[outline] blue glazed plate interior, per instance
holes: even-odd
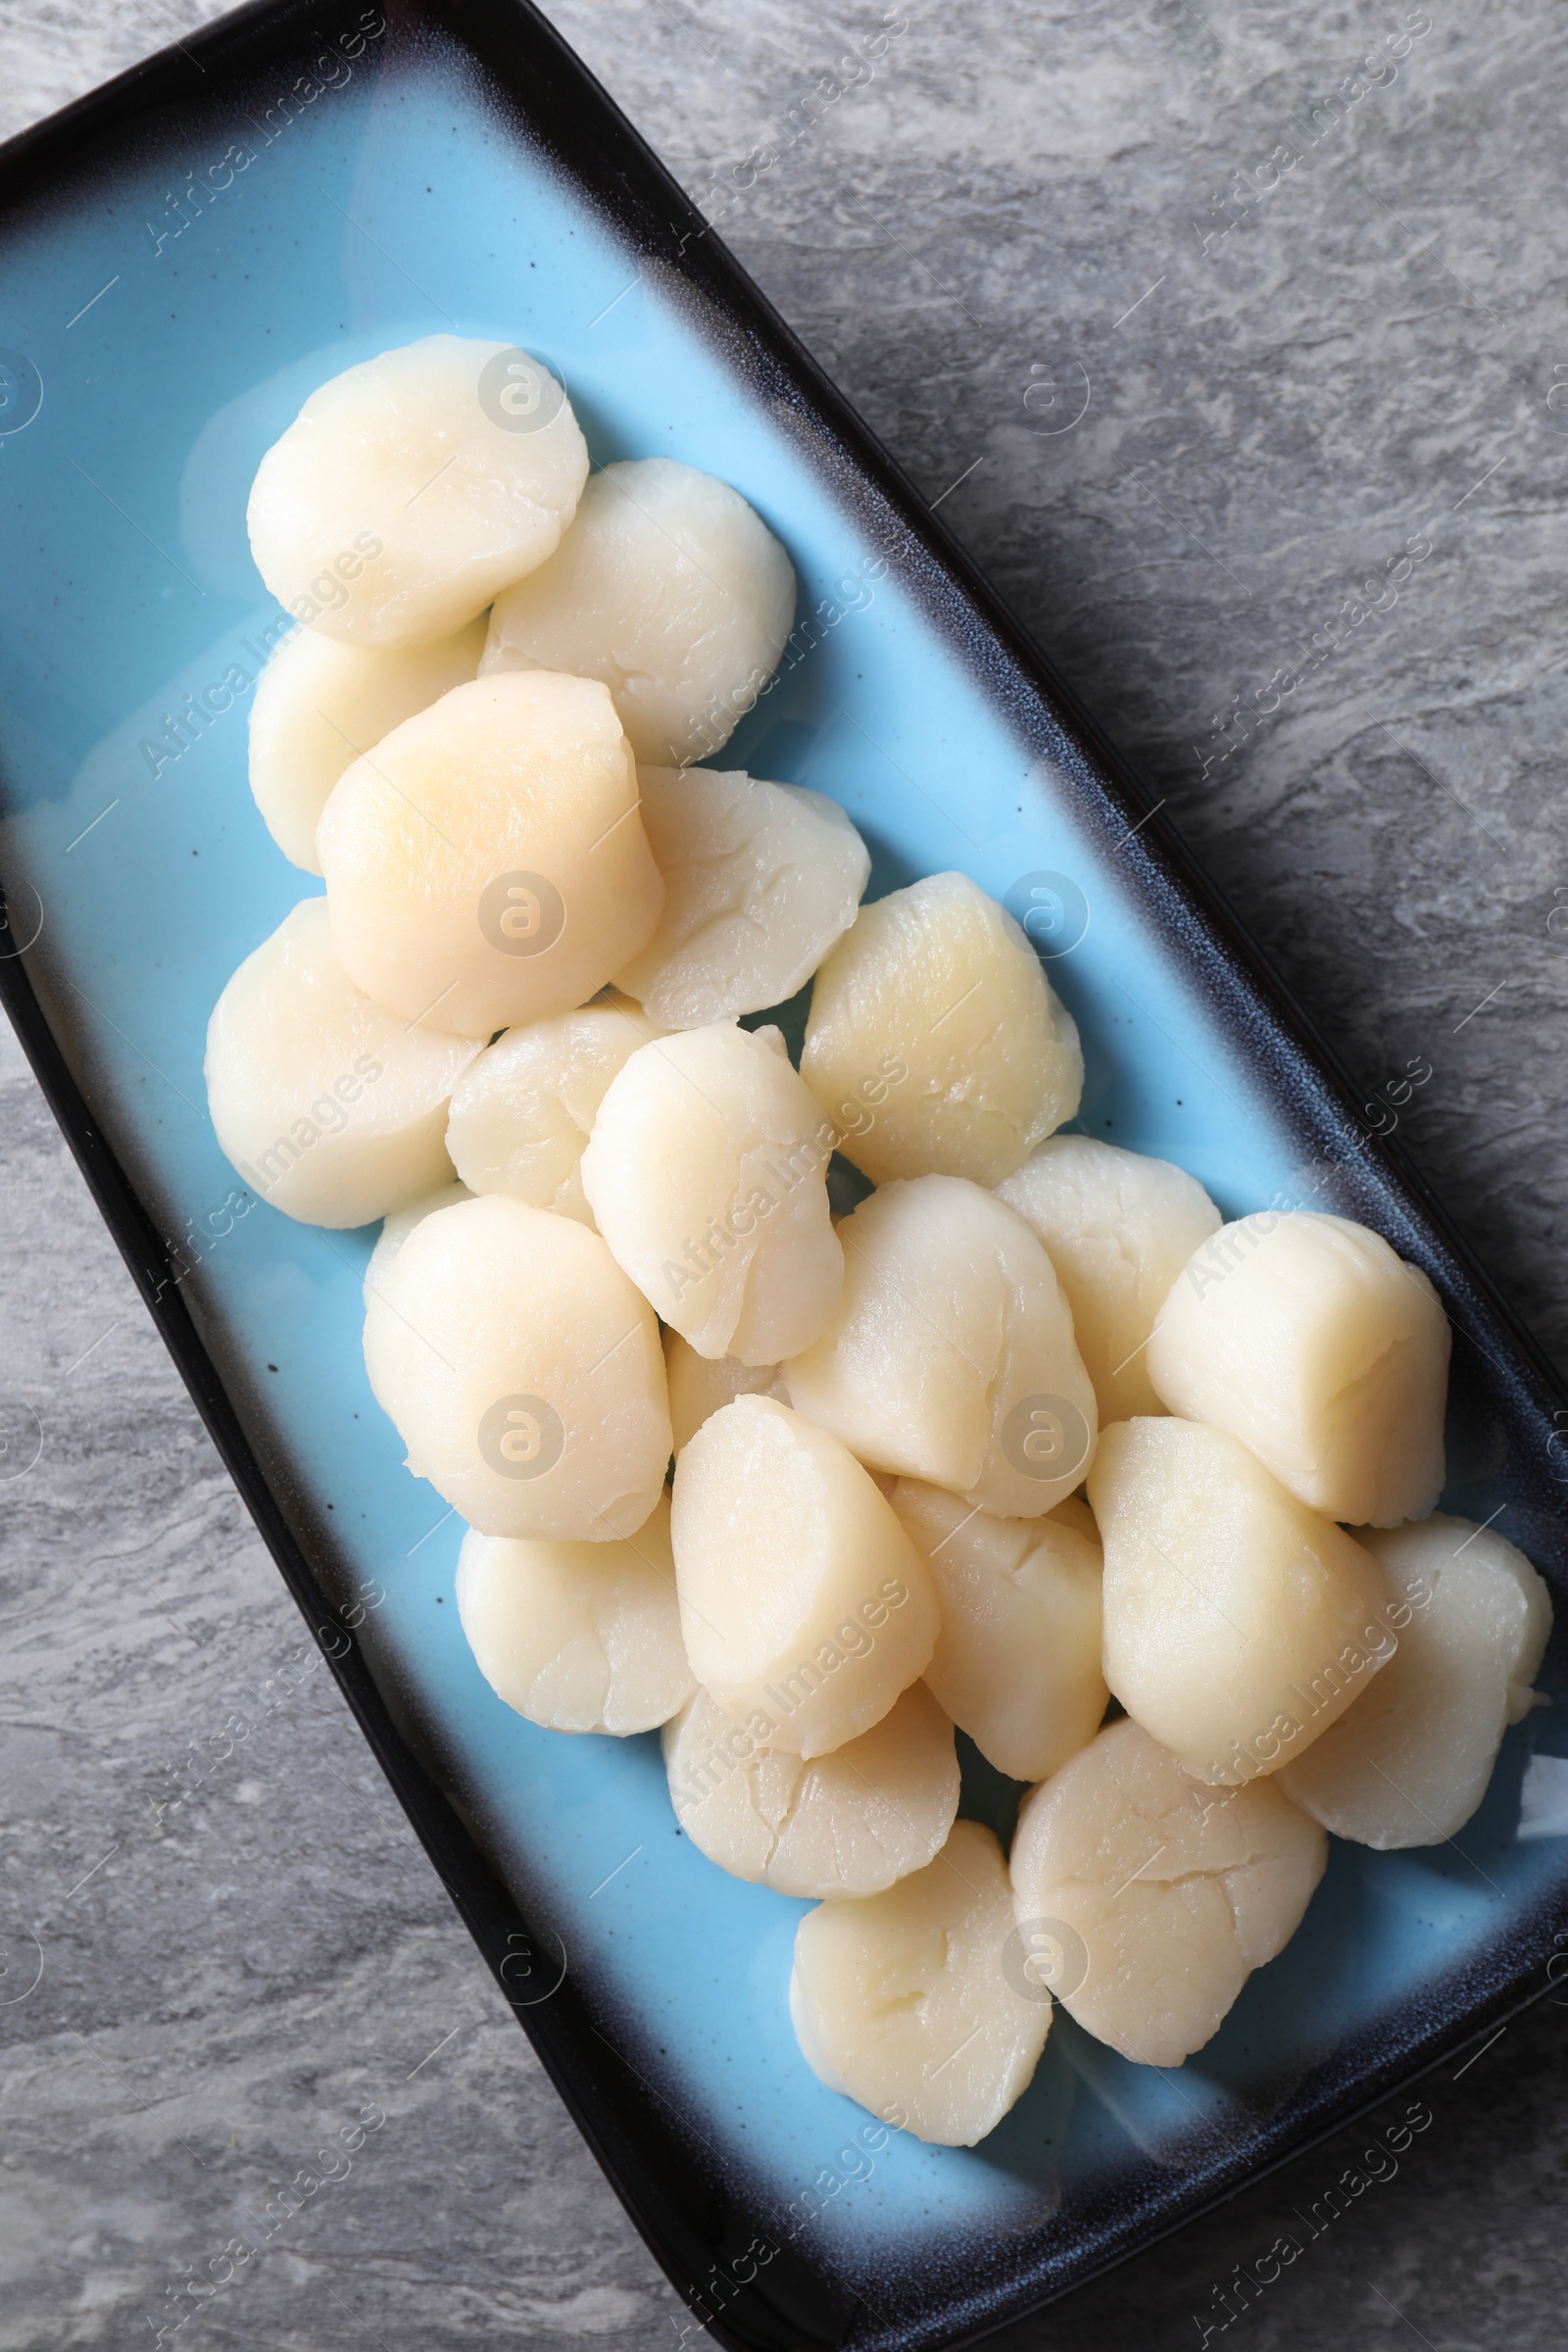
[[[855,2142],[865,2117],[816,2082],[796,2051],[785,2003],[797,1903],[725,1877],[674,1832],[657,1741],[553,1737],[511,1714],[484,1685],[462,1641],[452,1590],[461,1524],[402,1467],[400,1443],[370,1397],[361,1359],[361,1280],[374,1233],[319,1234],[252,1200],[219,1152],[205,1113],[201,1064],[207,1013],[231,970],[318,882],[284,862],[246,789],[246,714],[266,634],[280,618],[250,562],[243,512],[255,465],[314,387],[351,363],[437,330],[514,341],[547,356],[566,381],[596,461],[670,453],[735,483],[791,551],[806,619],[778,680],[714,762],[813,786],[841,801],[874,851],[872,894],[956,866],[1025,915],[1082,1030],[1089,1081],[1079,1127],[1191,1169],[1229,1215],[1313,1193],[1299,1136],[1139,898],[1128,859],[1081,815],[1070,780],[1037,753],[784,411],[764,401],[675,273],[641,260],[492,100],[461,56],[428,39],[364,57],[290,120],[241,112],[211,151],[117,160],[112,180],[13,221],[0,257],[9,407],[2,411],[4,874],[22,933],[37,901],[31,977],[98,1119],[189,1268],[182,1287],[264,1460],[274,1465],[326,1582],[365,1600],[376,1674],[411,1737],[640,2069],[745,2176],[779,2235],[801,2234],[876,2308],[877,2279],[1076,2228],[1117,2185],[1157,2208],[1159,2184],[1223,2165],[1349,2050],[1387,2039],[1561,1887],[1568,1851],[1568,1749],[1559,1710],[1540,1710],[1510,1735],[1490,1797],[1457,1845],[1384,1857],[1340,1844],[1301,1933],[1248,1987],[1215,2041],[1177,2071],[1134,2068],[1057,2018],[1034,2085],[1003,2127],[975,2151]],[[1446,1503],[1483,1519],[1510,1498],[1488,1482],[1484,1446]],[[1004,1825],[1015,1794],[971,1762],[965,1808]]]

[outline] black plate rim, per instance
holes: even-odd
[[[373,13],[399,33],[428,25],[460,43],[520,115],[527,75],[544,74],[592,123],[626,201],[580,172],[568,139],[548,134],[561,162],[658,259],[705,293],[793,393],[823,453],[873,490],[900,526],[893,552],[926,566],[928,601],[951,598],[972,640],[976,622],[1030,704],[1028,715],[1107,822],[1132,828],[1126,888],[1182,930],[1209,995],[1231,1000],[1229,1025],[1262,1022],[1256,1065],[1312,1113],[1325,1149],[1344,1150],[1399,1215],[1451,1308],[1461,1303],[1505,1357],[1546,1430],[1568,1420],[1568,1389],[1399,1146],[1364,1126],[1348,1072],[1102,727],[604,89],[531,0],[389,0]],[[182,1379],[338,1686],[444,1886],[612,2186],[683,2300],[694,2303],[704,2272],[736,2241],[732,2200],[647,2104],[648,2085],[605,2034],[568,1980],[555,1996],[532,2001],[516,1989],[538,1938],[446,1796],[404,1739],[365,1658],[312,1568],[179,1290],[182,1272],[83,1098],[16,947],[0,947],[0,994],[29,1063]],[[986,2313],[954,2326],[925,2314],[890,2328],[854,2327],[855,2297],[813,2298],[806,2265],[782,2298],[764,2276],[702,2323],[731,2352],[791,2352],[803,2342],[921,2348],[967,2345],[1108,2272],[1298,2157],[1545,1995],[1542,1953],[1518,1958],[1492,1997],[1431,2033],[1384,2069],[1371,2067],[1284,2145],[1167,2206],[1103,2257],[1086,2259],[1061,2278],[995,2282]],[[48,196],[57,170],[72,170],[89,143],[162,108],[196,100],[270,60],[289,61],[335,12],[302,0],[251,0],[0,144],[0,208]],[[640,2130],[614,2130],[615,2113],[635,2118]]]

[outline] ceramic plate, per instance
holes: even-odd
[[[1245,937],[994,598],[579,64],[516,0],[381,7],[328,2],[245,11],[128,75],[0,154],[1,863],[9,912],[0,982],[27,1051],[210,1427],[435,1865],[601,2161],[695,2316],[734,2346],[936,2346],[1027,2310],[1210,2202],[1542,1988],[1568,1866],[1568,1743],[1560,1712],[1539,1711],[1510,1735],[1488,1801],[1455,1844],[1388,1856],[1339,1844],[1301,1933],[1249,1985],[1215,2040],[1177,2071],[1129,2066],[1058,2017],[1031,2091],[980,2148],[946,2151],[888,2133],[814,2081],[796,2052],[784,2000],[799,1904],[725,1877],[674,1832],[656,1740],[553,1737],[510,1714],[484,1686],[462,1641],[452,1591],[460,1524],[409,1474],[361,1365],[361,1275],[374,1235],[309,1231],[252,1198],[220,1153],[204,1111],[204,1023],[224,979],[312,884],[275,852],[245,788],[247,708],[280,616],[250,563],[242,515],[255,465],[312,389],[350,363],[441,329],[519,343],[545,355],[567,383],[596,461],[668,453],[734,482],[788,546],[801,581],[800,621],[778,676],[719,760],[834,795],[873,847],[872,895],[957,866],[1020,913],[1081,1027],[1089,1072],[1082,1130],[1180,1161],[1232,1216],[1285,1199],[1354,1213],[1432,1273],[1455,1324],[1447,1507],[1498,1524],[1564,1592],[1562,1407],[1545,1372],[1432,1205],[1376,1137],[1388,1111],[1351,1096]],[[1018,1792],[969,1758],[965,1808],[1005,1828]],[[1563,1686],[1561,1640],[1543,1679]]]

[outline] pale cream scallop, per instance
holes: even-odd
[[[1551,1630],[1552,1610],[1547,1586],[1524,1555],[1494,1529],[1439,1513],[1416,1525],[1362,1536],[1387,1577],[1398,1648],[1362,1697],[1278,1779],[1290,1796],[1334,1834],[1382,1850],[1438,1843],[1456,1835],[1484,1798],[1504,1730],[1534,1704],[1532,1685]]]
[[[461,1181],[441,1186],[416,1201],[385,1218],[367,1266],[362,1288],[365,1303],[379,1289],[393,1261],[414,1230],[427,1215],[475,1197]]]
[[[633,1536],[659,1501],[671,1449],[666,1392],[656,1318],[596,1235],[576,1222],[493,1195],[428,1214],[407,1238],[368,1304],[364,1349],[371,1388],[408,1446],[408,1465],[482,1534],[599,1543]]]
[[[742,1395],[709,1418],[677,1456],[672,1502],[672,1534],[685,1642],[697,1679],[728,1712],[766,1719],[769,1743],[807,1758],[825,1754],[872,1728],[929,1663],[938,1631],[938,1609],[930,1573],[868,1474],[838,1441],[773,1398]]]
[[[748,1364],[772,1364],[814,1339],[836,1307],[843,1282],[843,1253],[830,1222],[825,1178],[833,1141],[814,1100],[793,1069],[777,1029],[749,1032],[725,1021],[648,1044],[628,1059],[604,1096],[581,1165],[583,1191],[613,1255],[664,1319],[706,1356],[735,1355]]]
[[[670,1028],[690,1028],[784,1003],[801,988],[855,918],[871,861],[860,836],[836,803],[808,788],[761,781],[740,772],[641,767],[642,818],[667,892],[660,925],[642,953],[617,975],[622,985]]]
[[[662,1333],[674,1448],[677,1457],[693,1435],[712,1414],[741,1395],[766,1395],[788,1403],[779,1364],[748,1365],[733,1356],[710,1358],[700,1355],[673,1326]]]
[[[716,753],[775,668],[794,621],[795,578],[788,555],[749,504],[728,484],[673,460],[659,458],[615,463],[590,477],[570,528],[550,561],[495,602],[483,668],[555,669],[599,679],[608,686],[639,760],[676,765]]]
[[[639,1005],[615,990],[607,990],[582,1008],[511,1029],[479,1054],[453,1092],[446,1145],[459,1173],[475,1194],[503,1193],[592,1226],[594,1220],[581,1185],[580,1160],[605,1092],[634,1052],[665,1032]]]
[[[794,1896],[871,1895],[931,1862],[949,1837],[959,1799],[959,1771],[951,1722],[923,1683],[914,1683],[872,1729],[811,1761],[755,1740],[752,1731],[700,1690],[663,1734],[663,1750],[672,1801],[681,1827],[703,1852],[731,1874]]]
[[[866,906],[816,973],[801,1073],[841,1125],[853,1128],[840,1147],[874,1183],[937,1172],[996,1186],[1079,1108],[1084,1070],[1076,1025],[1050,986],[1033,948],[1012,916],[964,874],[945,871]],[[888,1092],[863,1126],[845,1117],[842,1104],[864,1100],[867,1075],[888,1076]]]
[[[475,618],[497,594],[551,557],[574,513],[588,473],[587,450],[569,404],[550,371],[506,344],[438,333],[350,368],[318,388],[263,459],[250,494],[247,520],[254,559],[270,591],[297,616],[330,636],[361,645],[409,646],[449,634]]]
[[[804,2057],[821,2082],[923,2141],[936,2145],[972,2146],[992,2131],[1027,2088],[1044,2048],[1052,2017],[1052,2000],[1006,1964],[1016,1934],[1006,1867],[993,1832],[960,1819],[935,1861],[878,1895],[826,1900],[803,1919],[797,1932],[790,1993],[791,2017]]]
[[[1021,1218],[992,1193],[960,1178],[933,1175],[881,1187],[838,1226],[845,1261],[844,1295],[838,1313],[813,1346],[784,1363],[791,1402],[874,1466],[952,1489],[975,1504],[1007,1517],[1038,1518],[1080,1485],[1093,1454],[1098,1425],[1093,1390],[1074,1344],[1071,1317],[1047,1254]]]
[[[338,779],[318,823],[317,838],[338,956],[358,985],[408,1019],[489,1040],[498,1029],[551,1017],[584,1004],[655,928],[664,892],[642,827],[634,765],[608,696],[601,684],[548,673],[496,675],[459,686],[397,728]]]
[[[1113,1723],[1023,1800],[1009,1864],[1017,1923],[1028,1960],[1082,2028],[1132,2061],[1173,2067],[1211,2038],[1252,1971],[1274,1957],[1297,1930],[1327,1863],[1327,1838],[1270,1780],[1217,1792],[1187,1776],[1174,1756],[1131,1719]]]
[[[258,1196],[295,1219],[328,1227],[357,1227],[416,1200],[452,1178],[444,1141],[447,1098],[478,1048],[470,1041],[410,1027],[354,987],[335,956],[324,900],[303,900],[229,979],[209,1020],[204,1067],[210,1111],[220,1146]]]
[[[249,776],[252,793],[275,842],[293,863],[316,874],[321,871],[316,848],[316,828],[329,793],[343,771],[404,721],[476,674],[485,631],[482,617],[450,637],[395,650],[346,644],[309,628],[298,628],[274,653],[257,685],[249,731]]]
[[[564,1732],[631,1736],[664,1725],[690,1700],[695,1685],[681,1639],[669,1540],[667,1499],[662,1495],[648,1519],[629,1539],[599,1543],[488,1537],[467,1531],[458,1560],[456,1597],[463,1629],[485,1679],[508,1705],[537,1725]]]
[[[1134,1719],[1204,1783],[1236,1783],[1271,1773],[1301,1752],[1361,1694],[1396,1649],[1382,1570],[1373,1555],[1335,1523],[1310,1511],[1234,1438],[1218,1430],[1167,1416],[1115,1424],[1102,1432],[1088,1490],[1103,1544],[1104,1673],[1110,1689]]]
[[[894,1510],[932,1572],[941,1611],[941,1631],[924,1680],[943,1707],[1000,1772],[1028,1783],[1044,1779],[1092,1739],[1103,1718],[1109,1694],[1102,1672],[1102,1556],[1099,1544],[1054,1519],[1007,1520],[980,1510],[946,1491],[903,1478],[890,1495]]]
[[[1451,1332],[1427,1274],[1401,1260],[1382,1237],[1344,1218],[1314,1212],[1265,1211],[1227,1226],[1197,1250],[1167,1296],[1147,1352],[1151,1379],[1170,1411],[1234,1433],[1304,1502],[1331,1518],[1356,1525],[1388,1526],[1425,1516],[1436,1503],[1445,1476],[1444,1424]]]
[[[1077,1344],[1095,1388],[1102,1423],[1164,1410],[1148,1372],[1146,1346],[1164,1298],[1196,1248],[1221,1226],[1220,1212],[1195,1178],[1168,1162],[1082,1136],[1054,1135],[1036,1148],[1024,1164],[996,1188],[999,1196],[1021,1214],[1047,1250],[1071,1307]]]

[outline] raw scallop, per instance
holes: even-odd
[[[863,842],[836,803],[806,788],[697,768],[683,771],[643,766],[640,772],[643,822],[666,888],[663,912],[652,940],[619,975],[620,984],[668,1028],[690,1028],[784,1003],[801,988],[855,918],[871,861]]]
[[[1150,1377],[1170,1411],[1228,1431],[1243,1442],[1301,1501],[1330,1518],[1357,1525],[1389,1526],[1427,1515],[1437,1501],[1445,1476],[1444,1422],[1450,1342],[1447,1320],[1428,1276],[1400,1259],[1379,1235],[1340,1217],[1317,1213],[1265,1211],[1225,1227],[1198,1250],[1166,1298],[1147,1352]]]
[[[582,1008],[507,1031],[478,1056],[454,1089],[447,1132],[447,1149],[460,1175],[475,1194],[502,1193],[592,1225],[594,1220],[581,1185],[580,1161],[606,1090],[635,1051],[664,1032],[634,1002],[610,989]]]
[[[946,1841],[959,1799],[959,1773],[951,1723],[923,1683],[914,1683],[872,1729],[811,1762],[755,1740],[750,1729],[700,1690],[664,1734],[663,1746],[672,1802],[682,1827],[703,1852],[732,1874],[797,1897],[872,1894],[930,1862]]]
[[[1371,1553],[1334,1523],[1311,1512],[1232,1436],[1195,1423],[1152,1416],[1113,1425],[1102,1433],[1088,1490],[1103,1544],[1104,1669],[1109,1688],[1135,1719],[1202,1782],[1232,1783],[1274,1772],[1315,1739],[1360,1695],[1395,1650],[1382,1571]]]
[[[444,1142],[448,1096],[478,1049],[472,1041],[411,1026],[364,995],[344,973],[334,954],[325,901],[302,901],[227,982],[209,1021],[204,1067],[210,1111],[220,1146],[258,1196],[298,1220],[330,1227],[355,1227],[401,1208],[452,1179]]]
[[[629,1736],[665,1724],[689,1699],[695,1686],[681,1640],[665,1498],[661,1496],[652,1514],[629,1539],[598,1543],[486,1537],[468,1530],[460,1552],[456,1595],[463,1629],[484,1677],[508,1706],[546,1729]]]
[[[481,619],[450,637],[399,649],[351,645],[303,627],[281,644],[258,682],[249,729],[249,776],[253,796],[277,845],[297,866],[320,874],[315,832],[326,800],[341,774],[400,724],[476,674],[485,627]]]
[[[868,1463],[954,1490],[989,1510],[1010,1517],[1038,1517],[1073,1492],[1092,1459],[1098,1425],[1093,1390],[1073,1340],[1071,1317],[1048,1257],[1022,1219],[993,1194],[960,1178],[936,1175],[882,1186],[837,1227],[845,1263],[843,1300],[815,1345],[785,1362],[791,1403],[839,1437]]]
[[[460,1181],[444,1185],[406,1207],[390,1214],[385,1218],[366,1269],[362,1287],[365,1303],[378,1290],[392,1263],[410,1235],[425,1216],[476,1196]]]
[[[1113,1723],[1023,1801],[1013,1841],[1010,1870],[1020,1937],[1043,1978],[1084,2030],[1137,2063],[1172,2067],[1210,2040],[1251,1971],[1275,1957],[1296,1931],[1326,1866],[1327,1840],[1321,1829],[1267,1780],[1220,1792],[1196,1783],[1148,1732],[1125,1718]]]
[[[1094,1737],[1104,1715],[1109,1694],[1102,1671],[1102,1558],[1100,1544],[1052,1517],[1012,1521],[979,1510],[944,1490],[903,1478],[890,1495],[894,1510],[932,1572],[941,1611],[941,1632],[924,1680],[948,1713],[999,1771],[1022,1782],[1043,1780]]]
[[[772,1364],[815,1339],[837,1305],[843,1282],[843,1253],[830,1222],[825,1177],[833,1141],[814,1100],[792,1069],[777,1029],[749,1032],[723,1021],[649,1044],[630,1057],[605,1093],[581,1165],[582,1185],[598,1226],[616,1258],[661,1314],[705,1356],[735,1355],[748,1364]]]
[[[788,1404],[779,1364],[749,1366],[733,1356],[704,1357],[672,1327],[665,1330],[663,1337],[674,1450],[677,1456],[704,1422],[738,1396],[752,1394],[772,1396]]]
[[[938,1630],[938,1608],[929,1572],[870,1477],[837,1440],[770,1397],[742,1396],[710,1416],[677,1457],[672,1505],[672,1534],[686,1645],[697,1679],[728,1712],[745,1718],[754,1737],[806,1758],[822,1755],[870,1729],[928,1666]]]
[[[1504,1729],[1526,1714],[1553,1617],[1548,1588],[1527,1558],[1494,1530],[1436,1513],[1418,1525],[1362,1536],[1387,1577],[1398,1648],[1363,1696],[1279,1778],[1289,1796],[1334,1834],[1382,1850],[1438,1843],[1454,1836],[1475,1813],[1487,1790]]]
[[[482,669],[547,669],[598,679],[610,689],[638,760],[674,766],[716,753],[775,668],[794,621],[795,578],[787,554],[744,498],[727,484],[669,458],[611,464],[589,479],[573,522],[551,560],[495,602]]]
[[[469,623],[504,589],[549,558],[576,509],[588,472],[587,447],[561,385],[540,364],[506,344],[437,334],[351,367],[309,395],[294,422],[264,456],[250,494],[247,520],[253,557],[270,591],[298,617],[330,636],[361,645],[407,646],[446,635]]]
[[[841,1106],[849,1100],[864,1102],[874,1114],[846,1137],[840,1149],[874,1184],[936,1172],[998,1185],[1078,1108],[1085,1070],[1076,1026],[1050,987],[1034,951],[1015,919],[962,873],[936,874],[865,906],[816,973],[801,1073],[842,1127],[854,1127]],[[871,1104],[865,1086],[879,1072],[889,1080],[884,1099]]]
[[[372,1390],[408,1446],[408,1465],[482,1534],[600,1543],[634,1535],[659,1501],[671,1449],[664,1372],[656,1317],[597,1236],[577,1222],[494,1195],[428,1214],[407,1238],[366,1309],[365,1356]]]
[[[1051,1998],[1006,1969],[1008,1945],[1017,1940],[1005,1864],[992,1831],[961,1819],[934,1862],[878,1895],[825,1901],[799,1924],[790,1990],[790,2014],[803,2054],[820,2081],[925,2142],[941,2145],[971,2146],[991,2132],[1027,2087],[1045,2045],[1052,2016]]]
[[[1197,1180],[1170,1163],[1082,1136],[1054,1135],[1039,1146],[1024,1164],[995,1189],[1024,1218],[1048,1251],[1072,1310],[1075,1339],[1095,1388],[1102,1423],[1159,1413],[1164,1409],[1149,1376],[1145,1350],[1159,1308],[1194,1250],[1221,1225],[1220,1213]]]
[[[457,688],[397,728],[338,780],[318,824],[317,839],[338,956],[356,983],[405,1018],[489,1041],[497,1030],[573,1009],[602,988],[632,947],[652,935],[664,893],[642,828],[634,767],[608,696],[597,683],[543,673],[486,677]]]

